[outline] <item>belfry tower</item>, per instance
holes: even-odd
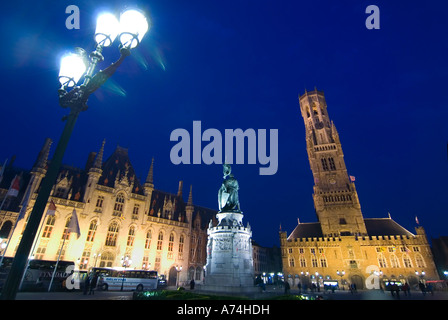
[[[324,93],[317,90],[310,92],[305,92],[299,99],[301,113],[305,123],[307,151],[314,180],[314,192],[313,197],[316,213],[321,226],[324,237],[347,235],[367,235],[366,229],[355,185],[348,175],[341,145],[337,131],[327,112],[327,106]]]

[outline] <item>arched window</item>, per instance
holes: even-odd
[[[98,223],[99,222],[95,219],[96,220],[92,220],[89,226],[89,228],[86,241],[91,242],[93,242],[95,237],[96,232]]]
[[[145,249],[150,249],[152,236],[152,231],[150,230],[148,230],[146,234]]]
[[[155,248],[159,251],[162,250],[163,237],[163,233],[161,232],[159,232],[157,244],[157,248]]]
[[[183,255],[184,239],[184,235],[181,235],[179,239],[179,243],[178,256],[179,259],[183,259]]]
[[[420,268],[424,268],[426,267],[423,257],[419,254],[417,254],[416,259],[416,267]]]
[[[133,226],[131,226],[129,230],[127,242],[127,246],[131,247],[132,245],[133,247],[135,236],[135,227]]]
[[[410,255],[404,254],[403,255],[403,261],[404,267],[408,268],[412,268],[412,265],[411,260],[409,256]]]
[[[171,233],[169,237],[168,250],[168,258],[173,258],[174,239],[174,233]]]
[[[378,257],[378,266],[381,268],[387,268],[387,265],[386,260],[383,255],[384,254],[379,254]]]
[[[399,262],[395,254],[392,254],[390,258],[391,263],[391,267],[394,268],[399,268],[400,266]]]
[[[109,226],[106,238],[105,246],[116,246],[117,238],[119,230],[119,226],[117,222],[112,222]]]

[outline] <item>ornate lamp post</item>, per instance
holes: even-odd
[[[149,28],[148,23],[144,15],[136,10],[129,10],[122,13],[119,22],[112,14],[103,14],[98,17],[95,35],[96,49],[88,56],[83,49],[77,48],[75,54],[71,54],[62,58],[59,79],[61,86],[59,90],[59,103],[61,107],[70,109],[69,114],[62,119],[67,121],[57,146],[46,175],[41,184],[41,188],[37,197],[15,256],[1,295],[1,299],[6,300],[15,299],[21,279],[25,270],[33,242],[52,188],[56,180],[58,172],[62,163],[63,157],[76,121],[80,112],[88,109],[87,102],[90,95],[110,78],[125,58],[130,55],[130,51],[138,45]],[[93,74],[98,63],[103,60],[102,52],[103,48],[111,45],[118,36],[119,42],[120,58],[105,69]],[[84,80],[80,87],[76,85],[84,75]]]
[[[341,280],[342,290],[346,290],[344,288],[343,282],[343,279],[342,279],[345,274],[345,271],[343,270],[341,271],[337,270],[337,275],[341,277]]]
[[[176,279],[176,288],[180,287],[179,286],[179,273],[181,272],[182,268],[182,266],[177,266],[175,267],[177,272]]]

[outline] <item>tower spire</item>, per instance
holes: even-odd
[[[153,184],[153,170],[154,162],[154,158],[153,156],[151,163],[149,171],[146,179],[146,183]]]
[[[104,138],[102,145],[98,154],[95,160],[93,167],[97,169],[101,169],[103,160],[104,148],[105,143],[105,139]]]
[[[33,167],[33,168],[40,169],[45,169],[47,162],[49,154],[52,141],[50,138],[46,138],[45,142],[39,154]]]
[[[188,199],[187,205],[191,206],[193,205],[192,194],[192,185],[190,185],[190,189]]]

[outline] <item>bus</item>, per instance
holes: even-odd
[[[72,274],[75,264],[71,261],[63,261],[41,260],[34,259],[30,260],[26,269],[20,289],[22,291],[47,291],[54,273],[52,288],[53,291],[65,290],[65,280]],[[1,268],[0,269],[0,287],[2,287],[12,264],[13,258],[9,257],[5,257]],[[57,262],[57,270],[54,272],[56,264]]]
[[[157,289],[158,281],[158,276],[157,271],[139,270],[122,270],[110,268],[93,268],[91,272],[98,273],[99,278],[97,287],[101,290],[119,290],[123,291],[128,290],[134,290],[138,291],[149,290],[153,290]]]

